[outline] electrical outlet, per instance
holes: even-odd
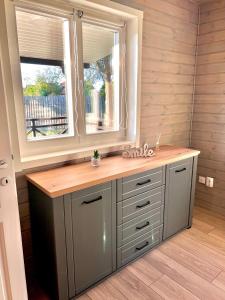
[[[204,184],[206,184],[206,178],[202,176],[199,176],[199,183]]]
[[[208,177],[206,177],[206,186],[212,188],[214,187],[214,178]]]

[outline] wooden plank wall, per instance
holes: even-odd
[[[161,143],[173,143],[180,145],[188,146],[190,130],[193,95],[193,84],[195,69],[196,38],[198,19],[198,8],[197,3],[186,0],[153,0],[149,1],[143,0],[113,0],[116,2],[134,7],[144,11],[143,41],[142,90],[141,123],[141,139],[151,144],[155,143],[158,135],[162,132]]]
[[[197,70],[196,81],[196,91],[193,121],[192,146],[202,151],[199,161],[198,174],[204,176],[210,176],[215,178],[215,188],[211,189],[201,184],[197,184],[196,203],[201,206],[219,213],[225,215],[225,123],[225,0],[203,3],[200,7],[200,23],[198,44]]]
[[[187,0],[114,0],[114,1],[140,9],[144,11],[143,46],[142,100],[141,111],[141,140],[149,143],[154,144],[158,135],[162,133],[161,144],[169,143],[184,146],[189,146],[189,142],[191,123],[195,66],[196,43],[198,18],[198,6],[196,2]],[[27,270],[30,269],[32,258],[29,207],[27,185],[23,174],[17,174],[17,181],[23,241],[25,259]]]

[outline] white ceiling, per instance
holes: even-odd
[[[88,24],[84,24],[83,27],[83,50],[84,62],[94,62],[101,58],[105,57],[110,54],[112,53],[112,47],[114,43],[114,34],[112,31],[106,30],[97,26],[90,25]]]

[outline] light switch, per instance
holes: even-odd
[[[206,186],[212,188],[214,187],[214,178],[208,177],[206,177]]]
[[[204,184],[206,184],[206,178],[202,176],[199,176],[199,183]]]

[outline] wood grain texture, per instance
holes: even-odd
[[[108,281],[104,282],[103,282],[101,286],[97,287],[96,288],[91,290],[86,294],[78,298],[81,300],[85,300],[85,297],[88,296],[87,300],[88,299],[97,300],[108,299],[121,300],[125,299],[125,296],[121,293],[119,289],[118,289]],[[128,299],[127,297],[126,299]]]
[[[144,11],[143,33],[142,84],[141,129],[141,142],[147,142],[154,145],[160,132],[162,144],[176,144],[182,146],[189,146],[190,125],[185,127],[180,123],[186,123],[186,118],[180,122],[176,122],[177,117],[185,115],[189,116],[192,110],[194,77],[195,71],[195,61],[198,15],[198,5],[197,1],[161,0],[145,1],[147,0],[114,0],[115,2],[127,5]],[[173,119],[176,127],[176,131],[167,129],[167,119],[165,115]],[[186,103],[180,103],[176,107],[174,104],[174,98],[189,99]],[[152,118],[154,118],[155,129],[146,129]],[[156,103],[155,99],[164,99],[162,104],[162,100]],[[191,125],[191,119],[187,120]]]
[[[225,291],[225,272],[221,272],[214,280],[213,283],[217,286]]]
[[[209,281],[212,281],[221,271],[221,269],[210,264],[210,262],[206,262],[205,260],[190,253],[182,248],[171,241],[168,241],[168,242],[161,246],[160,250],[166,255],[171,258],[176,260],[177,262],[182,264],[187,268],[191,270],[196,274],[197,274],[201,277]]]
[[[157,281],[151,286],[153,290],[154,290],[164,299],[172,300],[176,299],[191,300],[195,300],[199,299],[190,292],[184,288],[176,282],[169,278],[169,277],[165,275]]]
[[[146,264],[146,262],[142,257],[135,262],[127,267],[128,271],[129,271],[142,281],[148,286],[149,286],[154,282],[161,278],[163,274],[156,269],[148,264]]]
[[[225,215],[225,207],[224,203],[225,191],[225,181],[224,177],[225,157],[224,153],[225,147],[225,20],[225,0],[219,0],[200,4],[200,16],[199,43],[197,61],[196,90],[194,105],[194,110],[192,130],[192,138],[191,145],[201,150],[201,153],[198,166],[198,175],[207,176],[215,177],[215,187],[210,189],[203,185],[197,184],[196,193],[196,203],[201,206],[218,213]]]
[[[146,285],[141,281],[133,274],[126,269],[124,269],[107,280],[114,286],[114,287],[122,293],[125,298],[130,299],[148,299],[157,300],[162,299],[151,287]]]
[[[125,159],[121,156],[110,157],[102,160],[100,168],[95,168],[91,166],[90,162],[59,168],[47,171],[34,173],[26,175],[27,180],[43,191],[47,195],[52,198],[60,196],[109,181],[149,170],[159,167],[188,158],[199,155],[199,151],[186,148],[171,146],[161,146],[159,150],[155,151],[156,156],[149,158],[145,158]]]

